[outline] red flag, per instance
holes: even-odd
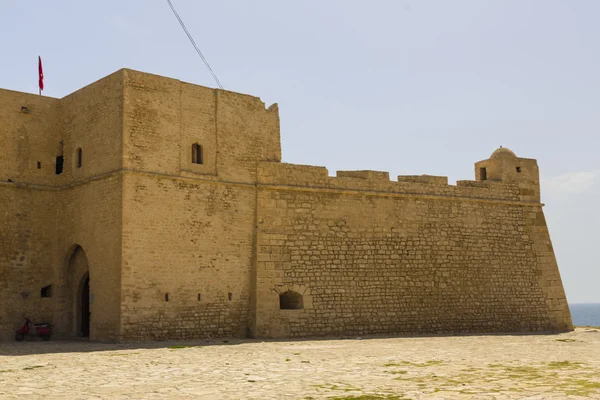
[[[40,91],[44,89],[44,83],[43,81],[44,77],[43,72],[42,61],[40,56],[38,56],[38,63],[39,81],[39,87]]]

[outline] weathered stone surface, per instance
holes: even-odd
[[[573,328],[540,201],[538,166],[535,160],[520,158],[505,148],[475,165],[475,180],[448,185],[446,177],[402,176],[391,182],[386,171],[340,171],[332,178],[325,168],[281,163],[278,106],[267,107],[256,97],[206,88],[163,77],[123,69],[60,100],[0,89],[0,206],[0,338],[10,339],[23,316],[54,323],[58,337],[81,335],[86,317],[84,286],[89,276],[90,337],[98,341],[261,336],[279,337],[340,334],[565,331]],[[52,285],[52,297],[41,297],[41,288]],[[64,157],[63,173],[55,174],[59,155]],[[201,156],[191,150],[201,148]]]

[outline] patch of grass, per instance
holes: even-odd
[[[28,366],[23,368],[23,370],[31,370],[39,368],[42,368],[46,366],[39,365],[35,365],[33,366]]]
[[[401,395],[394,395],[390,394],[386,395],[374,394],[363,394],[365,395],[352,396],[332,397],[328,399],[333,400],[409,400]]]
[[[569,395],[586,396],[592,393],[598,393],[600,390],[600,383],[587,380],[578,379],[580,380],[568,380],[561,386],[566,389],[565,386],[572,387],[574,386],[574,388],[567,390],[565,390],[565,394]]]
[[[110,357],[117,356],[127,356],[132,355],[139,354],[138,352],[135,352],[131,353],[114,353],[106,354],[104,355]]]
[[[583,363],[575,362],[565,361],[562,361],[558,362],[550,362],[547,364],[549,369],[576,369],[581,368],[582,364]]]
[[[169,346],[168,349],[178,349],[191,348],[194,346],[180,345],[172,345],[174,346]]]
[[[408,366],[417,367],[427,367],[439,365],[443,365],[445,364],[441,361],[437,360],[432,360],[422,363],[415,363],[406,361],[398,362],[392,362],[384,364],[385,367],[404,367]]]
[[[7,369],[5,370],[0,370],[0,373],[4,373],[12,372],[16,371],[12,369]]]
[[[574,339],[570,339],[566,338],[564,339],[555,339],[555,341],[563,342],[567,343],[576,342],[578,341]]]
[[[384,372],[392,374],[406,374],[409,372],[404,370],[400,370],[398,371],[384,371]]]
[[[483,392],[472,391],[474,390],[472,390],[464,389],[459,391],[458,392],[458,393],[463,394],[479,394]]]
[[[507,366],[503,367],[505,371],[518,374],[538,374],[540,370],[536,367],[530,366]]]
[[[301,355],[301,353],[293,353],[293,355]]]
[[[287,362],[291,361],[291,359],[287,358],[284,360]]]
[[[321,385],[315,385],[315,387],[328,390],[335,391],[342,391],[346,392],[357,391],[361,391],[361,389],[344,384],[336,385],[338,384],[323,384]]]

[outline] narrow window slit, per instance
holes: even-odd
[[[197,164],[203,164],[203,149],[202,145],[196,143],[192,145],[192,163]]]
[[[58,153],[56,157],[55,173],[58,175],[62,174],[63,170],[64,160],[63,152],[64,154],[64,146],[63,141],[59,141]]]
[[[77,168],[81,168],[83,163],[82,153],[82,149],[80,146],[76,151],[76,166]]]

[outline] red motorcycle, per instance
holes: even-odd
[[[23,341],[26,335],[30,334],[32,326],[34,330],[31,334],[35,337],[40,337],[43,341],[48,341],[52,335],[52,325],[49,323],[33,323],[29,318],[25,318],[25,323],[20,329],[16,330],[15,335],[15,341]]]

